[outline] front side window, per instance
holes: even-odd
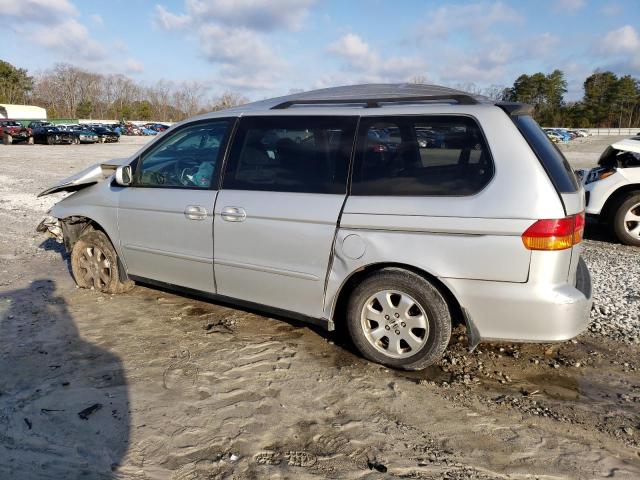
[[[312,193],[345,193],[348,173],[349,161],[353,145],[357,120],[355,117],[313,117],[283,116],[281,117],[250,117],[242,119],[235,138],[224,176],[223,185],[225,189]]]
[[[357,195],[453,196],[471,195],[478,192],[487,185],[493,176],[494,168],[490,153],[478,124],[472,118],[461,116],[408,116],[404,117],[389,117],[363,118],[361,122],[361,132],[354,169],[351,193]]]
[[[221,159],[223,146],[229,129],[230,121],[226,120],[214,120],[195,124],[181,128],[160,141],[156,146],[142,156],[134,177],[133,186],[205,189],[212,188],[217,163]]]

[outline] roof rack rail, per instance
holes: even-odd
[[[368,108],[379,108],[381,103],[408,103],[425,102],[454,101],[461,105],[469,105],[479,103],[477,99],[470,95],[462,94],[451,94],[449,95],[403,96],[374,98],[349,98],[305,99],[300,98],[286,101],[272,106],[271,109],[286,109],[295,105],[326,105],[349,104],[363,104]]]

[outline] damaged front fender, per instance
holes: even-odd
[[[124,165],[130,163],[130,158],[121,158],[119,159],[114,159],[94,165],[78,173],[66,178],[58,183],[50,187],[38,194],[39,197],[63,191],[76,191],[102,181],[111,176],[118,166]]]

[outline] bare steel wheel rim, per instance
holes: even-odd
[[[378,351],[391,358],[406,358],[415,355],[426,345],[429,333],[428,318],[422,306],[414,299],[406,293],[395,290],[385,290],[377,293],[368,298],[362,309],[361,316],[361,326],[366,339]]]
[[[624,219],[624,225],[625,229],[628,234],[637,238],[640,238],[640,203],[637,203],[630,208],[626,213]]]
[[[102,250],[93,246],[89,246],[82,249],[78,260],[78,264],[80,271],[80,276],[87,287],[92,287],[97,290],[105,288],[111,281],[113,272],[111,263]]]

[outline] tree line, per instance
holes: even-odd
[[[25,69],[17,68],[7,62],[0,60],[0,103],[34,104],[46,108],[50,119],[70,118],[134,120],[178,121],[201,113],[224,109],[247,102],[247,99],[237,93],[227,92],[219,96],[211,97],[209,93],[210,88],[203,82],[175,82],[160,80],[152,85],[143,85],[124,75],[118,74],[105,75],[91,72],[69,64],[61,63],[55,64],[52,68],[31,76]]]
[[[46,108],[50,118],[134,119],[139,120],[176,121],[201,113],[227,108],[247,102],[245,97],[231,91],[212,98],[209,94],[209,86],[201,82],[173,82],[161,80],[152,85],[146,85],[120,74],[105,75],[91,72],[69,64],[59,63],[47,70],[31,76],[28,71],[0,60],[0,103],[30,103]],[[565,101],[567,82],[563,72],[557,69],[547,74],[541,72],[520,75],[511,87],[496,85],[481,89],[472,83],[456,85],[458,89],[487,96],[491,99],[526,103],[532,105],[535,119],[542,125],[582,128],[598,127],[603,128],[640,127],[640,81],[630,75],[619,76],[609,71],[596,71],[584,80],[584,97],[578,101]],[[426,77],[418,76],[410,80],[415,83],[425,83]]]

